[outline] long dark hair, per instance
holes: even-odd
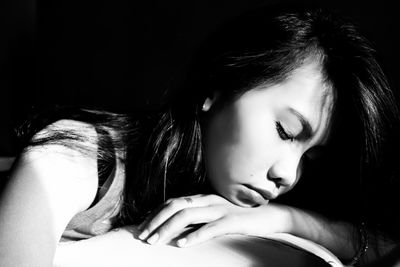
[[[325,83],[333,88],[336,96],[335,107],[335,121],[338,129],[344,125],[351,126],[352,132],[358,142],[355,150],[364,163],[373,161],[378,158],[382,140],[390,120],[394,118],[397,111],[393,96],[384,75],[375,58],[375,53],[370,44],[350,21],[320,9],[294,10],[281,10],[268,7],[259,9],[237,18],[210,36],[194,61],[186,80],[178,90],[171,91],[167,96],[166,104],[161,107],[159,111],[149,114],[134,114],[124,115],[102,111],[61,109],[53,119],[70,118],[85,121],[92,124],[99,129],[99,140],[111,129],[118,133],[114,139],[112,145],[104,143],[100,147],[100,153],[113,164],[112,150],[120,149],[125,151],[126,185],[124,195],[124,203],[115,225],[121,225],[140,222],[144,216],[167,198],[209,190],[206,183],[206,171],[203,160],[202,127],[205,116],[201,110],[204,100],[217,91],[222,95],[214,106],[221,107],[248,91],[261,84],[274,84],[282,82],[308,59],[312,59],[320,64]],[[26,127],[27,139],[51,120],[47,120],[39,126]],[[69,133],[62,133],[61,139],[71,139]]]

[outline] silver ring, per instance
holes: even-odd
[[[192,204],[193,203],[193,199],[189,197],[184,197],[184,199],[188,204]]]

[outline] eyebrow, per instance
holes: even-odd
[[[307,140],[312,138],[314,132],[309,121],[299,112],[296,110],[292,108],[289,108],[289,111],[297,117],[300,122],[302,126],[302,131],[295,137],[301,140]]]

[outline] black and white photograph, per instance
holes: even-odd
[[[334,0],[269,0],[75,1],[3,0],[0,4],[0,193],[0,267],[222,267],[400,267],[400,133],[399,16],[396,4],[388,1]]]

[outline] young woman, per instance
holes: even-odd
[[[353,126],[348,142],[363,160],[372,161],[378,154],[388,121],[395,117],[396,112],[392,94],[370,46],[351,23],[321,10],[258,10],[239,20],[214,36],[212,49],[208,48],[190,77],[188,87],[171,96],[164,108],[153,114],[135,114],[125,115],[85,109],[75,110],[62,108],[37,116],[22,127],[25,145],[12,170],[10,180],[0,199],[0,266],[51,266],[58,240],[79,240],[101,235],[116,227],[141,223],[139,238],[151,244],[169,242],[175,232],[188,225],[201,224],[200,228],[178,241],[178,246],[189,246],[216,236],[231,233],[263,237],[273,233],[290,233],[321,244],[342,259],[355,262],[370,262],[378,257],[376,252],[386,254],[395,246],[382,235],[369,235],[368,230],[347,222],[329,220],[319,215],[288,206],[269,202],[292,189],[308,166],[307,162],[323,145],[336,144],[333,150],[340,148],[342,128]],[[367,249],[374,243],[377,250]],[[164,202],[152,215],[147,216]],[[354,144],[360,137],[363,142]]]

